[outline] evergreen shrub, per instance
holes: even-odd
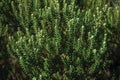
[[[22,0],[17,0],[11,2],[12,11],[15,18],[19,23],[17,26],[17,32],[13,35],[9,37],[8,46],[7,44],[7,49],[9,53],[15,55],[18,59],[20,63],[20,64],[26,73],[35,80],[77,80],[81,77],[81,80],[92,78],[99,75],[102,69],[105,69],[110,62],[109,58],[108,60],[109,55],[108,53],[109,45],[108,43],[110,38],[109,38],[112,33],[110,28],[116,27],[119,23],[119,12],[118,8],[113,8],[108,6],[107,4],[103,6],[100,5],[96,7],[92,8],[80,9],[78,5],[76,4],[76,0]]]

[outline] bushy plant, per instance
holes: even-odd
[[[82,10],[76,5],[76,1],[74,0],[50,0],[52,1],[46,0],[36,0],[32,1],[26,0],[22,1],[18,0],[16,2],[14,1],[11,2],[12,9],[14,13],[16,20],[20,23],[16,26],[18,27],[18,31],[14,35],[9,37],[9,41],[7,47],[9,53],[15,55],[19,60],[20,64],[26,73],[34,79],[32,80],[51,80],[49,79],[56,80],[76,80],[80,78],[83,79],[88,79],[96,76],[99,75],[100,71],[106,67],[109,63],[109,62],[108,58],[109,54],[107,54],[109,36],[112,32],[111,31],[111,27],[114,27],[118,25],[119,17],[119,13],[117,9],[111,8],[107,5],[103,6],[94,7],[94,11],[93,9],[88,9]]]

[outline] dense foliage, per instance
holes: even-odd
[[[8,0],[6,3],[6,0],[2,0],[0,4],[1,11],[0,22],[0,45],[1,49],[0,53],[0,57],[6,59],[10,56],[14,56],[18,61],[23,70],[34,80],[76,80],[81,79],[79,80],[92,79],[118,79],[120,75],[119,74],[120,67],[119,58],[120,56],[119,51],[120,45],[119,47],[120,41],[119,36],[120,30],[119,28],[120,24],[120,8],[117,0],[115,2],[108,0],[109,1],[101,0],[88,0],[86,3],[86,0],[78,1],[80,0],[22,0]]]

